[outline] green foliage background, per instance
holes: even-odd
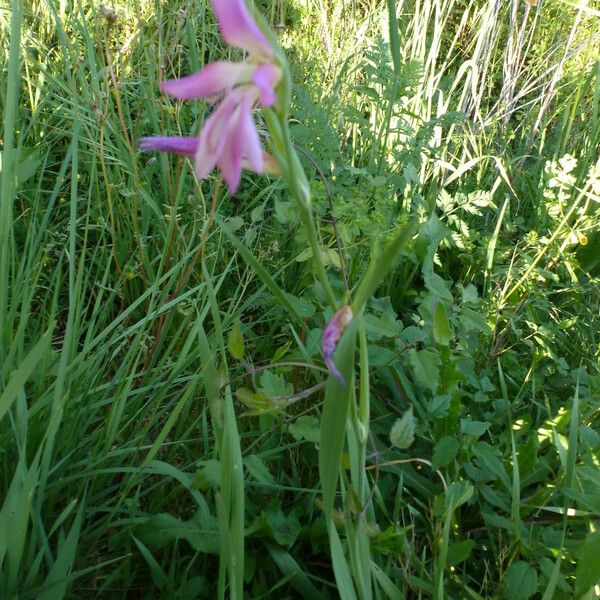
[[[370,427],[364,473],[351,473],[355,448],[345,447],[334,511],[339,547],[328,536],[317,466],[320,420],[327,376],[319,349],[322,328],[331,315],[312,273],[310,254],[295,205],[278,179],[247,174],[235,199],[218,186],[216,176],[198,184],[187,160],[139,153],[135,141],[142,135],[197,133],[208,110],[204,103],[177,103],[159,94],[157,81],[194,72],[213,59],[237,52],[222,47],[210,6],[200,0],[118,0],[107,6],[68,0],[2,0],[0,7],[0,107],[2,111],[0,223],[0,596],[24,598],[230,598],[225,564],[244,543],[244,570],[236,574],[248,598],[351,598],[356,583],[359,598],[595,598],[600,575],[599,281],[600,121],[599,5],[588,3],[457,0],[389,2],[301,1],[256,3],[276,30],[293,66],[295,84],[291,120],[294,140],[310,178],[325,262],[338,298],[356,286],[371,259],[410,217],[417,216],[419,228],[367,307],[357,363],[370,370]],[[347,563],[350,585],[334,584],[332,561]],[[243,471],[243,489],[236,489],[233,473]],[[243,523],[234,519],[243,495]],[[227,539],[218,520],[230,519]]]

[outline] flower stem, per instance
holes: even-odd
[[[270,110],[264,110],[265,121],[271,134],[276,157],[280,163],[283,175],[287,182],[290,193],[298,203],[312,252],[313,260],[320,282],[329,304],[334,311],[337,309],[337,303],[324,266],[318,234],[314,218],[310,188],[306,175],[292,143],[286,115]]]
[[[329,304],[334,311],[338,308],[335,297],[326,273],[322,258],[321,248],[319,242],[316,228],[311,208],[302,208],[302,214],[312,251],[314,264],[317,270],[318,275]]]

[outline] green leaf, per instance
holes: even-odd
[[[441,358],[438,352],[430,350],[424,350],[418,351],[413,348],[409,353],[409,359],[413,368],[416,381],[434,394],[437,389],[439,383],[440,375]]]
[[[334,501],[346,429],[346,423],[350,401],[354,396],[354,355],[356,344],[356,331],[358,319],[354,318],[338,343],[335,355],[335,361],[347,384],[342,384],[334,375],[329,375],[325,392],[325,397],[321,420],[321,428],[319,446],[319,471],[323,493],[323,504],[326,517],[329,521],[333,513]],[[333,525],[329,527],[330,537],[335,535]]]
[[[293,386],[291,383],[287,383],[284,377],[267,369],[263,371],[260,377],[260,382],[262,390],[264,393],[273,398],[280,397],[286,397],[293,394]]]
[[[209,459],[200,462],[198,471],[197,471],[192,484],[196,488],[201,490],[214,489],[220,488],[221,483],[221,463],[215,459]]]
[[[254,208],[251,213],[251,219],[252,223],[260,222],[264,219],[265,205],[266,204],[261,204]]]
[[[319,443],[320,431],[319,421],[314,417],[306,415],[298,417],[296,421],[290,424],[288,428],[291,435],[298,441],[305,440],[316,444]]]
[[[246,416],[255,416],[274,411],[279,411],[284,407],[284,402],[270,397],[261,390],[254,392],[247,388],[243,387],[235,390],[235,395],[238,401],[251,410],[245,413]]]
[[[441,395],[435,395],[433,399],[430,402],[428,408],[428,412],[433,418],[438,419],[443,418],[447,416],[451,401],[452,397],[450,394],[443,394]]]
[[[183,521],[168,513],[156,514],[135,527],[134,534],[147,546],[151,549],[160,549],[171,545],[177,540],[182,539],[187,541],[195,551],[206,553],[215,554],[219,553],[219,531],[217,519],[212,515],[203,511],[188,521]]]
[[[243,460],[245,466],[247,470],[254,479],[260,483],[271,486],[275,486],[276,483],[266,464],[264,462],[258,455],[254,454],[245,457]]]
[[[436,305],[436,307],[433,319],[433,336],[436,342],[444,346],[448,346],[453,336],[452,331],[450,327],[448,315],[445,305],[441,302]]]
[[[4,416],[17,396],[19,391],[31,375],[38,363],[44,355],[48,348],[52,333],[53,325],[45,332],[23,360],[17,369],[13,372],[0,396],[0,420]]]
[[[271,508],[264,513],[265,521],[271,531],[274,540],[280,545],[288,548],[292,546],[296,540],[300,532],[301,528],[298,519],[294,514],[284,515],[280,508],[276,510]]]
[[[394,263],[401,251],[408,242],[412,236],[417,224],[416,218],[411,220],[399,228],[397,234],[386,246],[382,252],[373,256],[370,262],[366,272],[360,283],[356,292],[352,306],[353,314],[358,315],[375,292],[394,264]]]
[[[372,341],[377,341],[385,337],[393,337],[399,335],[402,330],[402,325],[400,321],[396,320],[394,316],[387,313],[382,313],[380,317],[372,314],[366,314],[364,317],[366,332],[368,339]]]
[[[482,333],[490,333],[490,328],[485,315],[470,308],[463,307],[460,315],[459,320],[464,331],[478,331]]]
[[[578,598],[590,590],[595,585],[600,583],[600,532],[597,531],[588,535],[584,541],[580,544],[576,551],[576,556],[578,560],[576,570],[575,598]]]
[[[290,304],[295,310],[302,318],[308,318],[312,317],[315,313],[315,306],[310,302],[302,298],[297,297],[289,293],[284,292]]]
[[[484,442],[478,442],[472,446],[473,455],[477,458],[478,466],[485,472],[493,474],[495,479],[499,479],[508,491],[511,491],[511,482],[501,461],[498,457],[498,452],[495,448]]]
[[[451,463],[458,451],[459,447],[458,441],[452,437],[447,436],[441,438],[437,443],[434,449],[432,460],[432,468],[437,469],[444,467]]]
[[[228,348],[229,352],[234,359],[239,360],[243,360],[245,352],[245,347],[243,335],[240,328],[240,324],[237,320],[233,326],[229,334],[228,339]]]
[[[445,507],[447,512],[452,512],[471,498],[473,494],[474,490],[473,486],[468,482],[463,480],[461,481],[455,482],[449,485],[445,493]]]
[[[308,247],[307,247],[298,254],[295,259],[296,262],[305,262],[311,258],[312,258],[313,252],[312,253],[312,248]]]
[[[38,171],[42,161],[38,153],[39,152],[21,149],[22,155],[29,154],[21,161],[20,161],[16,169],[16,176],[19,186],[26,182],[29,179]]]
[[[453,301],[453,297],[449,289],[449,284],[441,277],[432,271],[424,273],[424,282],[427,289],[433,294],[439,297],[439,299],[451,302]]]
[[[480,437],[482,435],[489,429],[490,423],[488,422],[473,421],[465,419],[460,419],[461,431],[462,434],[472,435],[476,437]]]
[[[535,569],[525,561],[517,561],[509,567],[504,576],[505,590],[504,595],[507,600],[526,600],[535,594],[537,587],[537,581],[538,577]]]
[[[413,413],[412,405],[404,414],[401,418],[396,420],[390,432],[390,440],[393,445],[401,449],[406,449],[414,442],[415,426],[415,419]]]
[[[77,551],[84,506],[83,501],[80,506],[71,528],[66,538],[59,538],[59,546],[56,559],[46,579],[43,592],[37,596],[37,600],[53,600],[66,597],[67,591],[70,583],[69,576],[72,570]]]
[[[454,566],[459,564],[467,559],[476,545],[475,541],[469,539],[449,544],[447,554],[447,566]]]
[[[290,584],[295,588],[302,598],[309,600],[317,600],[323,596],[320,593],[314,586],[303,569],[289,553],[275,544],[267,544],[267,548],[273,559],[284,576],[289,579]]]
[[[280,303],[287,311],[290,317],[294,319],[298,324],[304,327],[304,322],[289,302],[284,292],[262,265],[261,261],[256,258],[244,244],[234,233],[223,220],[220,215],[215,214],[215,221],[221,229],[230,242],[240,254],[248,265],[254,270],[256,274],[268,290],[278,299]]]
[[[466,286],[466,287],[461,284],[457,285],[461,292],[463,304],[471,304],[476,305],[480,303],[480,299],[477,290],[477,288],[471,283]]]

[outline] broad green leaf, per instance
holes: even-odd
[[[271,508],[264,513],[265,520],[275,541],[282,546],[289,548],[294,544],[300,532],[301,527],[297,517],[293,514],[285,515],[280,508],[275,509]]]
[[[473,494],[474,490],[473,486],[468,482],[463,480],[450,484],[445,492],[445,507],[447,512],[452,512],[471,498]]]
[[[255,392],[245,387],[241,387],[235,391],[235,396],[238,401],[246,406],[249,410],[243,414],[246,416],[256,416],[265,413],[282,410],[285,401],[278,400],[271,397],[261,390]]]
[[[33,176],[39,169],[42,163],[39,153],[35,150],[32,151],[21,148],[21,153],[25,157],[19,163],[16,168],[16,178],[19,186],[20,186]]]
[[[489,429],[490,423],[486,421],[487,422],[474,421],[466,419],[461,419],[460,422],[461,433],[463,434],[472,435],[476,437],[480,437]]]
[[[217,555],[219,551],[219,542],[220,536],[217,517],[203,512],[186,521],[183,521],[168,513],[157,514],[138,524],[134,529],[134,535],[145,545],[151,549],[160,549],[170,546],[177,540],[186,540],[195,551]]]
[[[524,561],[517,561],[509,566],[504,576],[504,581],[505,585],[504,596],[507,600],[526,600],[535,594],[537,590],[537,582],[538,578],[536,570],[528,563]]]
[[[254,454],[245,457],[243,460],[245,466],[248,472],[260,483],[271,486],[274,486],[276,483],[266,464],[264,462],[258,455]]]
[[[445,305],[441,302],[437,303],[433,319],[433,336],[436,342],[442,345],[448,346],[453,336],[449,321],[448,314]]]
[[[308,318],[312,317],[315,313],[315,306],[310,302],[303,298],[298,297],[293,295],[289,293],[285,293],[286,296],[291,305],[293,306],[297,313],[299,315],[304,318]]]
[[[511,482],[502,463],[498,457],[498,451],[492,446],[483,442],[480,442],[473,444],[472,449],[473,455],[476,457],[479,467],[483,470],[494,475],[494,478],[500,480],[507,490],[507,491],[511,491]]]
[[[298,262],[305,262],[311,258],[312,258],[312,248],[308,247],[303,250],[295,257],[295,261]]]
[[[424,350],[418,351],[414,348],[409,351],[409,359],[413,368],[416,381],[421,385],[433,393],[437,390],[440,377],[441,358],[438,352],[430,350]]]
[[[466,286],[459,284],[456,286],[461,290],[462,302],[464,304],[470,304],[475,305],[479,304],[481,300],[480,300],[477,289],[472,283],[471,283]]]
[[[424,282],[427,289],[433,294],[441,299],[449,302],[453,302],[453,297],[449,289],[449,284],[441,277],[432,271],[425,273]]]
[[[396,420],[390,432],[390,440],[393,445],[401,449],[406,449],[414,442],[415,426],[415,419],[413,413],[412,405],[404,414],[401,418]]]
[[[394,316],[386,312],[379,315],[375,315],[371,313],[365,314],[364,318],[367,337],[371,341],[377,341],[385,337],[394,337],[400,334],[402,330],[402,325],[400,321],[396,320]]]
[[[464,331],[478,331],[485,334],[490,333],[490,327],[487,321],[486,316],[482,313],[466,307],[463,307],[459,316],[459,320]]]
[[[291,435],[298,441],[306,440],[306,441],[314,443],[319,443],[320,433],[320,428],[319,421],[314,417],[306,415],[303,415],[290,424],[288,428]]]
[[[237,360],[241,360],[244,358],[245,350],[244,338],[242,332],[240,328],[240,324],[237,320],[233,326],[229,334],[228,339],[228,348],[229,352],[233,358]]]
[[[452,398],[451,394],[442,394],[438,395],[435,395],[431,400],[428,407],[428,412],[433,418],[438,419],[445,418],[448,414],[448,412]]]
[[[595,585],[600,583],[600,532],[597,531],[588,535],[584,541],[580,544],[576,551],[577,563],[576,572],[575,597],[580,597],[591,589]]]
[[[449,544],[447,554],[447,566],[454,566],[459,564],[467,559],[476,545],[474,540],[469,539]]]
[[[260,379],[261,391],[273,398],[289,396],[293,394],[293,388],[292,384],[287,382],[283,376],[275,373],[267,369],[262,372]]]
[[[264,219],[265,205],[266,204],[260,204],[252,210],[251,215],[251,219],[252,223],[260,222]]]
[[[435,470],[446,466],[452,462],[458,451],[459,445],[457,439],[447,436],[441,438],[437,443],[434,449],[432,460],[432,466]]]

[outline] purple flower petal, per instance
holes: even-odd
[[[207,65],[198,73],[177,79],[161,82],[160,90],[182,100],[187,100],[217,96],[229,92],[235,85],[248,83],[252,82],[252,73],[257,68],[248,63],[239,63],[227,61],[218,61]]]
[[[200,134],[196,156],[195,171],[199,179],[205,178],[218,165],[230,193],[235,194],[239,185],[241,177],[242,163],[250,165],[252,169],[262,172],[262,151],[258,134],[252,119],[252,112],[260,92],[253,86],[240,86],[229,93],[206,121]]]
[[[228,141],[230,123],[236,107],[235,99],[231,95],[226,97],[210,116],[206,120],[199,137],[199,141],[195,157],[195,171],[198,178],[203,179],[209,175],[218,163]]]
[[[263,173],[263,152],[261,147],[259,135],[252,117],[252,107],[249,99],[246,99],[243,106],[241,108],[239,134],[241,137],[244,145],[242,158],[246,160],[252,170],[258,173]]]
[[[192,156],[196,153],[199,142],[198,138],[194,137],[157,136],[155,137],[145,137],[140,139],[138,143],[141,150],[146,151],[160,151],[173,152],[181,155]]]
[[[353,317],[351,306],[346,305],[341,308],[335,313],[333,317],[326,326],[323,332],[322,343],[322,352],[326,365],[334,376],[344,385],[346,385],[345,380],[333,361],[333,355],[335,350],[336,344],[351,321]]]
[[[281,77],[281,72],[280,68],[273,64],[265,64],[257,66],[252,75],[252,81],[261,92],[260,99],[260,105],[267,107],[273,106],[276,102],[277,98],[274,88]]]
[[[229,45],[245,49],[249,54],[261,57],[270,58],[275,54],[271,45],[250,14],[244,0],[211,0],[222,36]]]
[[[244,151],[244,141],[241,129],[242,116],[244,111],[248,111],[248,118],[251,118],[250,110],[242,99],[231,118],[229,124],[229,132],[228,141],[218,162],[223,178],[229,190],[232,195],[236,193],[241,179],[242,164],[241,164]]]

